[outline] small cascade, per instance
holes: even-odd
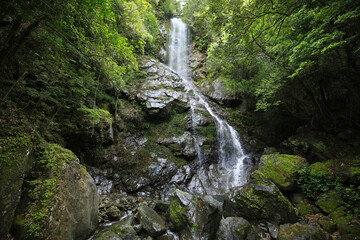
[[[197,122],[192,121],[193,135],[198,155],[200,166],[188,187],[192,192],[200,194],[222,194],[228,192],[231,188],[244,185],[247,180],[250,166],[246,163],[246,159],[250,157],[244,151],[242,147],[239,135],[233,127],[228,124],[225,120],[220,118],[211,107],[207,99],[198,89],[194,84],[189,75],[188,60],[189,56],[188,52],[189,40],[188,27],[181,19],[173,18],[171,22],[169,53],[169,67],[181,76],[186,87],[190,101],[190,109],[193,119],[197,107],[201,106],[206,109],[215,122],[219,147],[219,157],[218,162],[209,166],[203,163],[203,157],[201,151],[201,146],[203,141],[200,137],[196,135]]]

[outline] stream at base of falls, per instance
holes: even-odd
[[[195,175],[187,187],[191,192],[203,195],[207,194],[210,195],[223,194],[230,191],[231,188],[244,185],[247,181],[251,166],[249,156],[244,152],[239,135],[233,127],[228,124],[226,120],[217,115],[210,105],[208,100],[199,90],[194,84],[190,77],[188,64],[189,54],[189,31],[185,22],[178,18],[172,18],[171,22],[169,52],[168,64],[170,68],[181,76],[187,91],[189,97],[191,116],[192,114],[192,127],[193,137],[196,147],[198,157],[199,165]],[[217,137],[219,153],[218,154],[219,158],[217,163],[205,164],[201,150],[202,140],[196,133],[198,124],[193,117],[199,107],[204,108],[211,116],[216,126]]]

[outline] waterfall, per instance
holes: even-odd
[[[188,187],[192,192],[200,194],[222,194],[228,192],[231,188],[244,185],[247,180],[250,166],[245,161],[250,157],[244,151],[240,140],[240,136],[233,127],[229,125],[226,121],[217,115],[210,105],[207,99],[198,89],[194,84],[189,74],[188,62],[189,56],[188,52],[189,40],[188,27],[181,19],[173,18],[171,22],[169,53],[169,67],[180,75],[185,85],[190,101],[190,111],[192,118],[193,137],[196,144],[196,148],[198,155],[200,166]],[[219,158],[217,163],[214,163],[209,166],[202,164],[203,157],[201,151],[202,139],[196,135],[196,130],[197,124],[194,120],[195,109],[198,105],[206,109],[213,119],[216,126],[217,138],[219,145]]]

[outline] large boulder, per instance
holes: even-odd
[[[353,184],[357,184],[360,183],[360,156],[356,156],[352,157],[336,159],[332,159],[322,162],[318,162],[314,163],[309,166],[310,170],[310,174],[316,176],[327,176],[331,177],[335,176],[342,182],[349,182]]]
[[[319,228],[317,226],[304,224],[297,223],[292,225],[290,224],[281,225],[280,228],[280,232],[278,238],[280,240],[296,239],[303,240],[326,240],[330,238]]]
[[[146,107],[150,115],[151,116],[162,117],[166,117],[172,114],[173,109],[176,108],[179,113],[180,110],[185,111],[188,109],[187,103],[188,99],[183,82],[180,76],[156,60],[155,59],[145,60],[141,67],[148,74],[143,84],[136,89],[137,93],[136,95],[139,100],[145,102]]]
[[[292,205],[281,192],[277,186],[264,176],[264,174],[257,170],[251,174],[251,179],[249,183],[240,188],[235,189],[225,196],[224,211],[224,216],[236,216],[243,217],[247,219],[257,220],[262,219],[275,224],[294,222],[298,219],[294,208]]]
[[[276,184],[279,189],[288,191],[290,190],[294,190],[296,186],[296,182],[297,172],[304,167],[308,166],[307,160],[299,156],[294,155],[280,154],[269,154],[267,155],[263,155],[260,160],[259,166],[259,170],[263,172],[266,177]]]
[[[316,200],[316,205],[324,212],[328,214],[335,211],[337,209],[342,206],[345,206],[345,203],[339,194],[335,191],[330,191],[328,192],[322,193],[318,198],[317,202]]]
[[[186,192],[176,189],[173,200],[171,202],[169,212],[170,220],[173,225],[174,229],[178,232],[185,238],[191,233],[192,239],[215,239],[217,229],[222,216],[219,213],[219,206],[215,201],[196,196]]]
[[[20,205],[25,206],[16,217],[14,234],[25,234],[29,237],[35,239],[67,239],[85,239],[96,229],[98,222],[98,212],[99,198],[95,183],[84,167],[80,165],[79,161],[75,155],[70,151],[55,144],[44,144],[43,149],[37,156],[40,156],[35,167],[37,174],[35,179],[30,181],[28,186],[29,190],[28,197],[31,199],[23,198]],[[16,236],[21,239],[24,236]]]
[[[225,85],[224,80],[220,78],[217,79],[211,82],[209,81],[204,81],[199,87],[203,94],[215,101],[226,104],[230,104],[239,103],[240,101],[240,97],[241,97],[238,93],[233,91]]]
[[[140,223],[145,231],[151,236],[155,237],[164,234],[167,229],[167,227],[164,219],[151,208],[146,206],[140,206],[138,209],[138,215],[140,222]]]
[[[23,134],[16,136],[9,136],[4,138],[0,138],[0,193],[1,197],[0,202],[0,239],[6,239],[8,233],[12,224],[16,208],[20,200],[21,194],[21,189],[23,184],[24,178],[29,166],[29,157],[32,146],[31,136],[27,134]]]

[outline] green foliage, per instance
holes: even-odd
[[[216,78],[221,74],[231,86],[236,86],[243,94],[256,99],[256,106],[257,110],[265,111],[269,109],[282,107],[295,116],[308,120],[327,121],[335,121],[340,118],[349,124],[360,119],[360,111],[351,109],[359,104],[357,90],[360,86],[356,80],[359,76],[359,33],[360,6],[359,2],[354,0],[314,1],[301,0],[279,1],[208,0],[208,7],[201,15],[202,21],[209,23],[207,34],[211,36],[211,41],[208,53],[208,65],[211,77]],[[335,102],[346,102],[345,108],[336,106]],[[333,89],[344,89],[343,94]],[[200,34],[197,39],[202,39]],[[352,111],[351,117],[348,111]]]
[[[307,166],[298,172],[299,176],[297,179],[298,186],[304,193],[306,197],[316,200],[320,194],[326,192],[330,190],[336,190],[336,191],[346,203],[346,205],[355,215],[359,216],[360,210],[359,204],[360,202],[360,189],[356,186],[352,184],[348,185],[340,182],[336,176],[322,173],[317,173],[310,170]]]
[[[176,0],[160,0],[159,4],[160,6],[160,10],[162,13],[164,19],[169,19],[175,16],[176,13],[179,12],[180,4],[180,2]]]

